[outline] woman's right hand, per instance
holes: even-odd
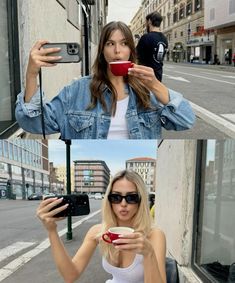
[[[32,48],[30,52],[28,65],[27,72],[27,76],[31,76],[36,77],[38,74],[41,67],[52,67],[57,65],[57,64],[52,62],[61,59],[61,57],[59,56],[48,56],[48,54],[53,53],[60,51],[60,48],[43,48],[43,45],[49,43],[47,40],[38,40]]]
[[[45,227],[49,232],[55,230],[56,230],[57,226],[56,222],[61,220],[65,218],[66,217],[54,217],[56,214],[64,210],[68,207],[68,204],[66,204],[62,206],[55,209],[52,209],[56,206],[62,202],[63,198],[49,198],[44,200],[43,200],[40,204],[37,210],[37,216],[42,222]]]

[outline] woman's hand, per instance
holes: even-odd
[[[154,89],[154,88],[159,82],[155,76],[154,72],[152,68],[141,65],[134,64],[133,66],[134,67],[129,69],[128,74],[139,79],[145,86],[145,87],[151,91]]]
[[[52,62],[61,59],[61,57],[59,56],[46,56],[51,53],[60,51],[60,48],[43,48],[43,45],[50,42],[44,40],[38,40],[32,48],[30,52],[28,65],[27,72],[27,76],[37,76],[41,67],[52,67],[58,65]]]
[[[113,243],[115,246],[115,248],[121,251],[123,250],[128,251],[130,251],[136,253],[141,254],[144,256],[146,256],[154,252],[154,250],[150,242],[144,234],[139,232],[135,232],[133,233],[120,236],[119,235],[119,239],[113,241]]]
[[[56,214],[64,210],[68,207],[68,204],[66,204],[62,206],[55,209],[52,209],[56,206],[62,202],[63,198],[57,199],[59,198],[49,198],[47,199],[42,201],[39,206],[37,210],[37,215],[39,219],[40,219],[47,230],[50,231],[56,230],[57,226],[56,222],[61,220],[65,218],[66,217],[54,217]]]
[[[159,101],[161,103],[164,105],[168,104],[170,100],[168,90],[155,76],[154,72],[152,68],[141,65],[134,64],[133,66],[134,67],[129,69],[128,74],[136,78],[141,81],[146,88],[154,94]]]

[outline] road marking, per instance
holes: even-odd
[[[234,139],[235,139],[235,124],[234,124],[223,118],[207,110],[192,102],[190,102],[191,105],[196,115],[202,119],[207,123],[213,126],[230,137]]]
[[[37,246],[33,249],[20,256],[6,265],[0,269],[0,282],[12,274],[21,267],[28,262],[34,257],[36,256],[48,248],[50,245],[49,239],[48,238],[43,241]],[[78,221],[73,224],[72,223],[72,228],[76,228],[77,227],[100,212],[102,210],[98,210],[94,212]],[[65,228],[58,232],[59,236],[64,236],[67,232],[67,228]]]
[[[222,116],[234,123],[235,123],[235,114],[221,114],[221,116]]]
[[[221,77],[230,78],[235,78],[235,76],[224,76],[224,75]]]
[[[233,85],[235,85],[235,83],[222,80],[220,80],[216,79],[203,76],[196,75],[188,73],[186,73],[178,71],[173,71],[173,72],[182,74],[187,75],[193,76],[194,77],[206,79],[218,82],[221,82]]]
[[[164,76],[170,78],[168,79],[172,79],[184,82],[189,82],[189,83],[191,82],[181,77],[176,77],[164,74]]]
[[[0,250],[0,262],[9,257],[17,253],[22,250],[27,248],[35,244],[35,242],[17,242],[13,244]]]

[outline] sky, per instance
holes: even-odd
[[[127,24],[129,24],[131,20],[137,11],[141,4],[141,0],[109,0],[108,5],[108,13],[107,22],[114,21],[122,21],[126,23]]]
[[[104,160],[111,171],[111,174],[115,174],[119,170],[125,169],[125,162],[126,160],[138,157],[145,157],[156,158],[157,142],[156,140],[118,140],[114,141],[108,140],[73,140],[71,147],[71,163],[75,160]],[[59,165],[65,165],[66,161],[66,147],[64,142],[59,140],[49,140],[49,161],[54,163],[54,166]]]

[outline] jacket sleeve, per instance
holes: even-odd
[[[40,92],[39,88],[28,104],[24,102],[25,91],[24,90],[18,95],[16,103],[15,113],[16,119],[20,127],[26,131],[35,134],[42,134],[42,119],[40,101]],[[66,92],[66,88],[64,88],[59,95],[54,98],[50,103],[46,103],[43,98],[43,107],[45,126],[45,130],[46,134],[52,134],[60,132],[60,129],[63,125],[63,119],[61,119],[57,116],[64,117],[65,107],[65,101],[64,97]]]
[[[168,130],[174,130],[179,131],[189,129],[194,125],[195,121],[196,118],[191,106],[187,100],[179,93],[173,90],[169,90],[170,100],[168,104],[163,107],[161,114],[161,122],[163,127]]]

